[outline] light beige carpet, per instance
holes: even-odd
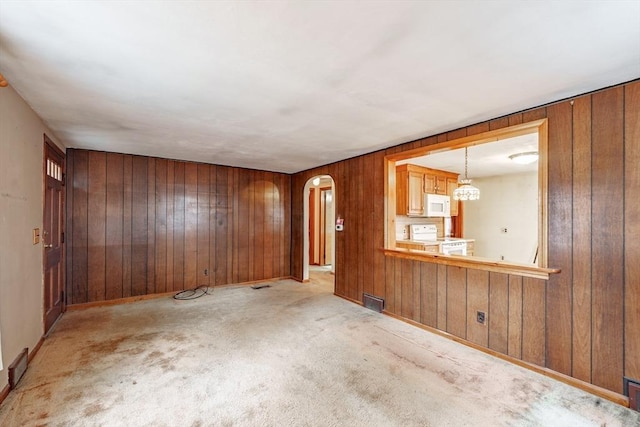
[[[307,285],[288,280],[273,282],[269,288],[231,287],[214,289],[213,294],[193,301],[176,301],[168,298],[66,313],[42,347],[17,389],[11,393],[0,409],[1,426],[481,426],[640,426],[640,414],[498,359],[333,296],[329,272],[315,272],[316,279]]]

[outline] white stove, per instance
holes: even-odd
[[[465,239],[451,238],[437,238],[437,227],[433,224],[414,224],[410,226],[410,238],[412,241],[423,242],[439,242],[439,252],[441,253],[451,255],[467,255],[467,243]]]
[[[410,227],[410,239],[414,241],[427,241],[432,242],[438,240],[437,235],[437,227],[433,224],[411,224]]]

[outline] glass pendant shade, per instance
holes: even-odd
[[[467,177],[468,161],[467,148],[465,148],[465,178],[458,181],[459,187],[454,190],[453,195],[453,199],[457,201],[467,201],[478,200],[480,197],[480,190],[472,185],[471,184],[471,180]]]
[[[480,190],[477,188],[471,185],[471,179],[464,179],[459,181],[460,186],[454,190],[453,196],[454,200],[459,200],[463,201],[472,200],[478,200],[480,197]]]

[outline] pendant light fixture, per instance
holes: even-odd
[[[468,179],[468,158],[467,147],[465,147],[465,164],[464,179],[458,181],[459,187],[454,190],[453,195],[453,199],[456,200],[466,201],[471,200],[478,200],[480,197],[480,190],[477,188],[471,185],[471,179]]]

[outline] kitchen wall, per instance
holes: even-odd
[[[41,244],[32,245],[32,228],[43,228],[43,150],[45,133],[55,141],[55,137],[35,113],[12,87],[0,88],[0,317],[0,351],[1,355],[0,378],[0,390],[7,384],[8,378],[7,368],[23,348],[28,347],[31,352],[43,335],[43,249]],[[59,148],[65,149],[58,143]]]
[[[528,264],[533,263],[537,249],[538,239],[538,176],[537,172],[478,178],[474,179],[473,184],[482,190],[480,200],[462,202],[464,211],[463,223],[464,237],[475,239],[475,256]],[[503,228],[507,229],[506,233],[501,232]]]
[[[360,302],[364,292],[383,297],[388,312],[440,329],[468,341],[620,394],[623,390],[623,375],[640,380],[640,286],[640,238],[640,206],[637,202],[640,182],[640,81],[625,84],[448,132],[295,174],[292,183],[292,271],[295,277],[302,278],[302,216],[303,186],[307,179],[318,174],[329,174],[335,179],[337,200],[336,212],[345,219],[344,231],[336,234],[336,294]],[[383,251],[385,237],[384,156],[542,118],[548,118],[549,165],[548,182],[548,265],[562,270],[547,281],[387,256]],[[487,326],[474,322],[476,310],[487,310]]]
[[[67,155],[67,304],[77,304],[189,289],[202,285],[211,286],[290,276],[290,175],[142,156],[69,149]]]

